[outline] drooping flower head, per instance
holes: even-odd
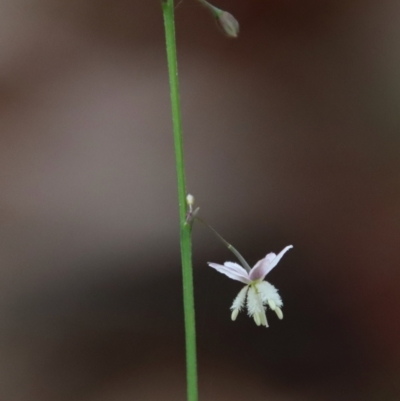
[[[269,272],[275,267],[283,256],[292,246],[285,247],[277,256],[275,253],[268,253],[265,258],[259,260],[249,272],[243,267],[236,263],[230,262],[226,262],[222,265],[208,262],[208,265],[216,270],[232,279],[246,284],[239,293],[235,299],[231,307],[232,312],[231,319],[236,320],[239,312],[246,304],[248,313],[254,320],[257,325],[268,327],[266,316],[266,310],[268,307],[276,313],[279,319],[283,319],[283,314],[281,308],[284,305],[276,288],[264,279]]]

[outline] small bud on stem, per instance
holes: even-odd
[[[199,211],[199,208],[193,209],[193,207],[195,200],[194,196],[190,194],[189,193],[186,197],[186,202],[189,208],[189,209],[186,216],[186,220],[185,224],[188,224],[193,222],[197,215]]]
[[[193,207],[195,200],[194,196],[190,194],[188,194],[186,198],[187,205],[189,206],[189,211],[192,212],[193,208]]]
[[[238,22],[233,15],[225,11],[222,11],[217,17],[217,23],[218,25],[226,35],[227,36],[231,38],[237,38],[239,33],[239,24]]]
[[[205,6],[212,14],[216,19],[218,25],[226,36],[230,38],[237,38],[239,33],[239,23],[233,15],[214,6],[205,0],[199,0],[199,2]]]

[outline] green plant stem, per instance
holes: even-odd
[[[162,0],[162,4],[164,20],[169,77],[171,100],[174,140],[177,176],[179,209],[181,258],[183,279],[183,293],[185,328],[186,354],[187,390],[187,397],[188,401],[198,401],[197,372],[196,341],[193,277],[192,262],[191,224],[186,224],[186,216],[187,212],[186,197],[185,170],[184,165],[182,133],[181,112],[179,94],[177,60],[174,13],[174,0]]]

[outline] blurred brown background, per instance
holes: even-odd
[[[399,249],[400,231],[400,5],[399,1],[315,0],[222,0],[214,4],[233,13],[241,23],[241,37],[233,41],[223,37],[208,14],[193,0],[182,0],[176,10],[188,184],[206,218],[253,263],[268,253],[291,243],[295,245],[269,277],[283,297],[285,318],[282,322],[270,315],[270,329],[260,329],[243,314],[232,324],[229,307],[240,286],[208,268],[205,263],[234,259],[201,225],[194,228],[194,255],[201,399],[211,401],[400,400],[400,291]],[[1,185],[0,208],[0,401],[129,400],[185,400],[183,328],[177,220],[176,185],[162,19],[159,1],[117,0],[4,0],[0,2],[0,163]]]

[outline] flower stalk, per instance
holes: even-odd
[[[198,401],[197,368],[196,339],[194,297],[193,275],[192,264],[192,251],[191,224],[186,224],[187,214],[185,172],[183,152],[183,147],[181,113],[178,78],[177,57],[174,14],[174,0],[162,0],[162,5],[164,21],[169,78],[171,102],[173,129],[178,190],[180,237],[181,258],[183,281],[183,292],[184,310],[186,353],[187,395],[187,401]]]
[[[242,264],[243,267],[245,268],[247,272],[250,272],[251,268],[247,262],[239,252],[239,251],[235,248],[222,237],[214,228],[203,219],[200,219],[202,218],[196,216],[196,220],[197,220],[202,223],[213,232],[220,241],[235,255]]]

